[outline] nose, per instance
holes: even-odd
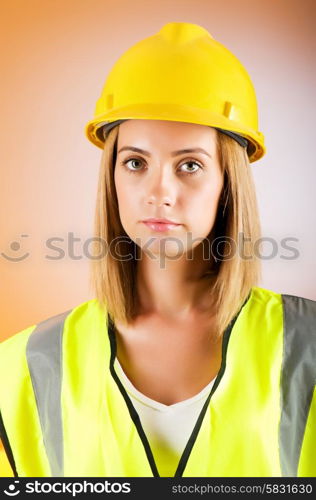
[[[176,189],[174,181],[172,179],[172,173],[168,172],[168,168],[163,168],[159,169],[153,169],[155,172],[152,171],[150,178],[148,181],[148,187],[146,195],[148,205],[149,204],[153,204],[157,206],[166,205],[170,206],[174,204],[176,196]]]

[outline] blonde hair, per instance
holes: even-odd
[[[261,275],[261,264],[254,252],[255,244],[261,236],[261,232],[255,188],[246,149],[240,146],[234,139],[217,131],[216,140],[221,167],[224,177],[224,184],[214,225],[209,236],[212,240],[220,238],[223,245],[220,252],[215,248],[215,260],[210,267],[209,275],[213,279],[209,291],[213,309],[216,319],[215,339],[221,336],[250,294],[252,287],[257,285]],[[124,231],[120,219],[114,179],[114,170],[116,158],[118,130],[118,126],[110,131],[106,137],[100,165],[95,215],[90,282],[97,299],[105,313],[109,314],[112,319],[129,326],[137,316],[139,304],[136,286],[136,269],[137,261],[134,257],[126,260],[113,256],[111,247],[115,246],[115,252],[121,256],[139,256],[137,246]],[[232,258],[225,258],[232,242],[238,254]],[[242,249],[244,257],[240,255],[240,239],[243,235],[246,240]],[[100,243],[102,252],[100,257]],[[106,252],[104,256],[104,245]]]

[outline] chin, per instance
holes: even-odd
[[[169,258],[175,260],[178,258],[181,258],[185,250],[183,243],[180,239],[178,243],[175,241],[166,241],[166,237],[156,235],[151,238],[147,238],[146,241],[143,240],[144,245],[142,245],[144,248],[144,252],[148,253],[149,256],[152,255],[158,256],[162,259],[167,259]]]

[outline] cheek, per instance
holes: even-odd
[[[134,190],[127,184],[122,183],[118,183],[116,190],[120,217],[122,222],[127,222],[133,218],[134,216],[137,204]]]
[[[198,239],[202,238],[206,238],[214,226],[218,209],[218,204],[220,193],[217,189],[215,190],[209,187],[205,189],[200,190],[199,195],[191,197],[187,206],[187,218],[189,231],[192,231],[193,237]]]
[[[130,191],[127,187],[121,187],[119,191],[117,192],[118,198],[119,207],[121,211],[125,213],[132,209],[133,207],[133,198]]]
[[[201,189],[195,196],[190,197],[188,204],[188,213],[195,219],[200,218],[201,222],[205,221],[209,221],[212,216],[216,217],[217,210],[220,194],[220,190],[216,187],[205,186],[205,189]]]
[[[128,198],[127,198],[129,190],[127,185],[123,181],[122,177],[118,171],[115,171],[114,178],[115,185],[118,202],[119,208],[123,210],[123,208],[127,202]]]

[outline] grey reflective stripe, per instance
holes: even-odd
[[[54,477],[64,477],[63,456],[63,431],[61,409],[62,354],[62,341],[64,322],[71,310],[65,312],[50,318],[38,324],[30,336],[26,348],[26,355],[34,392],[42,431],[43,439],[53,478]]]
[[[282,472],[282,476],[297,476],[300,454],[307,420],[312,398],[314,387],[316,383],[316,301],[290,295],[282,294],[284,326],[284,339],[281,384],[281,415],[279,432],[280,459]]]

